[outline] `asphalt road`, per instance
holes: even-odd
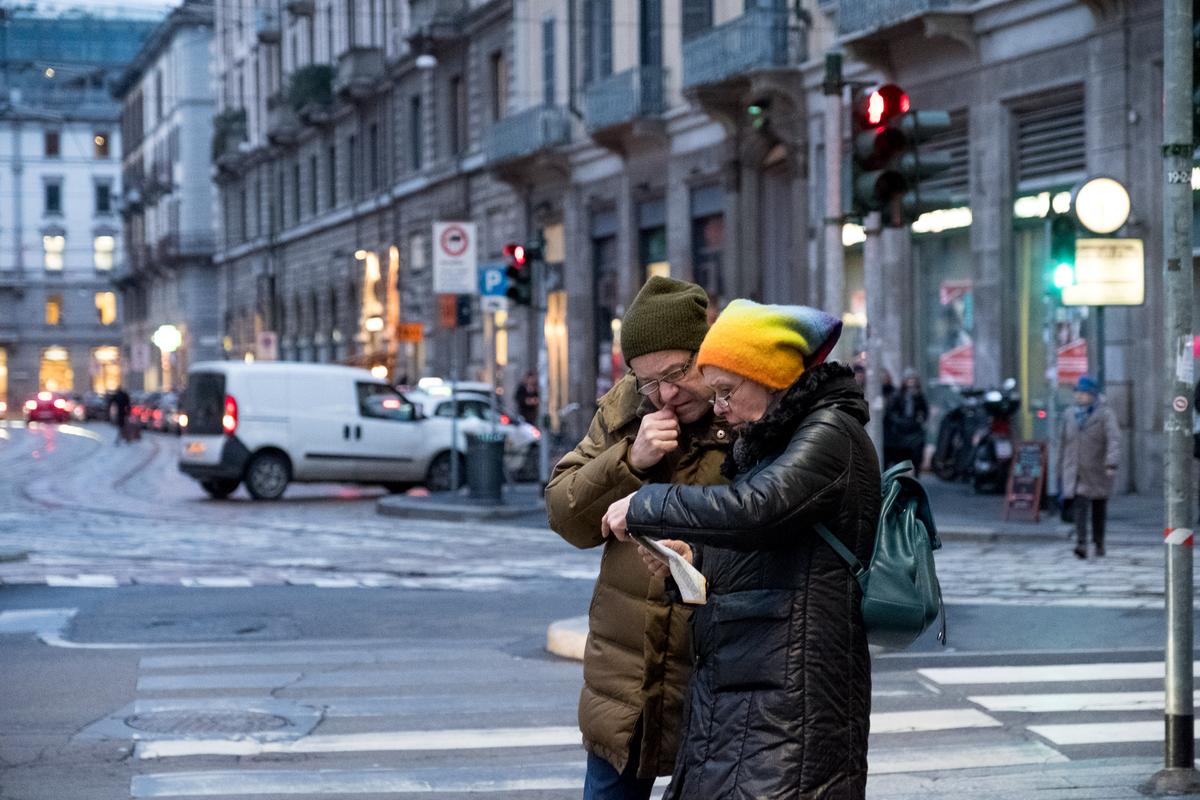
[[[149,438],[133,448],[112,446],[107,427],[76,429],[0,429],[0,550],[27,549],[29,558],[0,567],[0,800],[50,800],[159,797],[421,797],[578,798],[583,760],[574,723],[581,667],[544,653],[548,622],[586,612],[598,553],[575,551],[543,528],[400,522],[374,514],[375,491],[336,486],[295,487],[281,503],[212,502],[171,466],[173,438]],[[950,647],[925,641],[909,652],[880,654],[875,661],[871,797],[1134,798],[1137,782],[1155,769],[1161,747],[1161,548],[1127,548],[1103,562],[1074,563],[1055,544],[954,544],[939,557],[939,572],[947,588]]]

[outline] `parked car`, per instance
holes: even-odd
[[[24,405],[26,420],[30,422],[39,421],[49,421],[63,423],[70,421],[72,404],[69,398],[62,393],[46,391],[39,391],[35,397],[28,399]]]
[[[490,433],[493,429],[492,419],[495,413],[496,422],[495,429],[505,435],[505,470],[510,479],[516,481],[537,479],[538,443],[541,437],[539,429],[520,418],[514,418],[500,410],[498,401],[495,412],[486,392],[472,391],[458,391],[459,450],[467,451],[466,433]],[[452,395],[434,395],[418,392],[409,392],[406,397],[417,404],[429,420],[451,420],[454,415],[454,400]]]
[[[174,392],[167,392],[162,394],[154,401],[149,414],[149,426],[151,430],[166,433],[179,433],[179,396]]]
[[[75,413],[77,418],[86,421],[100,420],[106,422],[109,418],[109,406],[110,398],[106,395],[93,392],[87,392],[76,401]]]
[[[181,443],[179,468],[198,481],[211,497],[227,497],[242,482],[255,499],[277,499],[291,482],[333,481],[383,485],[394,491],[421,482],[436,490],[450,489],[452,457],[462,465],[463,449],[452,445],[447,426],[429,423],[418,406],[366,370],[342,366],[277,362],[202,362],[191,367],[181,407],[186,420]]]

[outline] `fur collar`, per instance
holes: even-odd
[[[806,417],[820,408],[835,407],[849,414],[865,424],[869,417],[866,401],[854,378],[852,368],[837,362],[828,362],[805,371],[793,385],[780,393],[762,418],[741,430],[722,467],[722,474],[731,479],[783,448]]]

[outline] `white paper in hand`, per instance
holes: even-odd
[[[630,535],[634,540],[653,554],[662,562],[667,565],[685,603],[697,605],[706,604],[706,580],[704,576],[675,551],[663,545],[659,541],[638,535]]]

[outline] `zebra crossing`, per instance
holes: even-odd
[[[131,748],[130,798],[353,797],[361,795],[578,798],[586,764],[574,715],[582,674],[579,665],[529,652],[509,652],[502,643],[431,641],[395,643],[254,643],[141,656],[134,701],[80,735],[127,741]],[[1162,729],[1161,662],[1124,660],[1021,666],[1010,664],[909,668],[885,658],[876,661],[869,796],[888,797],[909,775],[1033,770],[1106,756],[1114,746],[1135,746],[1153,754]],[[661,779],[655,797],[666,788]]]

